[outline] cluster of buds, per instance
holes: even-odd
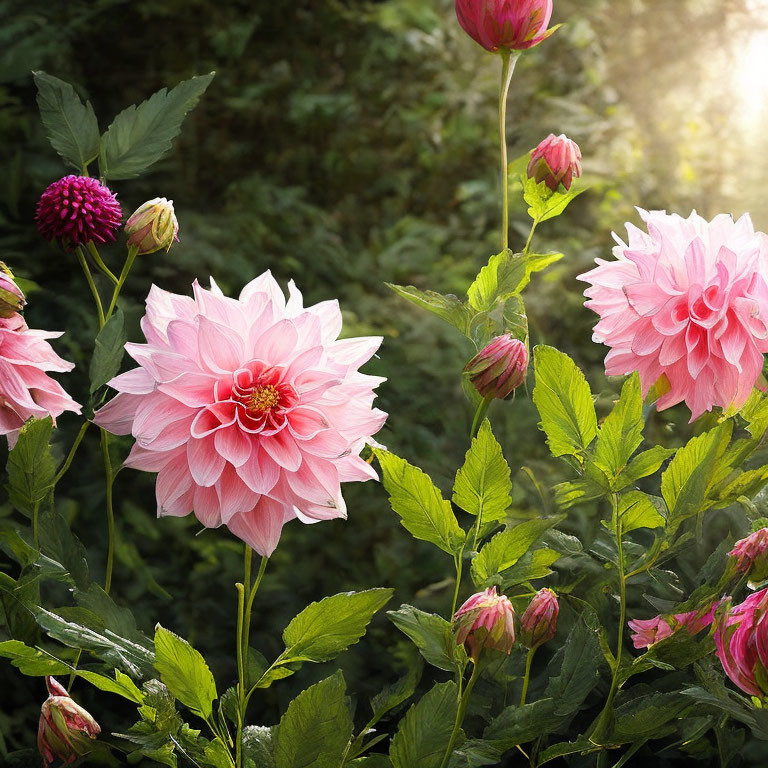
[[[555,637],[559,612],[559,604],[555,592],[550,589],[546,588],[539,591],[533,598],[520,619],[521,631],[521,641],[528,649],[535,649]]]
[[[459,23],[467,34],[481,46],[491,52],[529,49],[539,44],[554,32],[556,28],[548,29],[553,10],[553,0],[456,0],[456,12]]]
[[[505,595],[498,595],[496,587],[492,587],[469,598],[457,611],[453,619],[453,630],[457,644],[464,645],[470,656],[476,664],[484,650],[494,650],[509,654],[515,642],[515,612],[511,602]]]
[[[22,291],[16,283],[12,272],[4,263],[0,261],[0,318],[8,319],[21,311],[26,303],[25,297]]]
[[[504,399],[522,384],[526,376],[529,359],[528,349],[524,343],[508,333],[495,338],[466,365],[464,370],[469,376],[470,381],[482,397]]]
[[[55,765],[67,765],[72,763],[78,758],[92,751],[91,740],[96,739],[100,732],[100,727],[90,714],[74,702],[67,692],[54,678],[49,676],[45,678],[49,696],[42,705],[38,733],[38,748],[43,760],[45,768]]]
[[[751,595],[740,604],[728,608],[718,621],[714,636],[717,655],[728,677],[745,693],[762,698],[768,697],[768,625],[766,615],[768,608],[768,588]]]
[[[748,575],[750,582],[758,584],[768,578],[768,528],[763,528],[736,542],[729,555],[732,559],[733,566],[737,572]]]
[[[718,603],[714,603],[702,610],[668,615],[660,615],[648,620],[632,620],[628,622],[628,626],[633,632],[631,638],[636,649],[648,648],[672,635],[682,629],[686,629],[691,635],[695,635],[712,624]]]
[[[554,192],[558,190],[561,185],[566,190],[570,190],[574,178],[580,177],[582,170],[582,156],[578,144],[570,139],[564,134],[557,136],[551,134],[532,151],[527,171],[528,178],[533,179],[538,183],[545,182],[548,188]]]

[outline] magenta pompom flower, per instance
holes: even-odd
[[[456,12],[459,23],[468,35],[488,51],[495,52],[503,48],[511,50],[525,50],[537,45],[552,34],[556,30],[547,28],[553,12],[553,0],[456,0]]]
[[[37,205],[36,219],[39,232],[48,241],[57,240],[68,248],[86,244],[90,241],[100,244],[115,241],[115,232],[122,222],[122,211],[114,193],[95,178],[69,175],[54,182],[44,191]]]
[[[65,410],[80,414],[80,407],[47,372],[69,372],[74,366],[57,355],[47,340],[60,337],[61,333],[29,329],[21,315],[16,314],[9,318],[0,318],[0,435],[6,435],[11,447],[15,444],[20,428],[30,418],[59,417]]]
[[[526,175],[538,183],[545,182],[552,191],[557,191],[561,184],[565,190],[570,190],[574,178],[580,177],[582,172],[582,158],[581,151],[577,143],[570,139],[564,134],[557,136],[550,134],[532,151]]]
[[[515,642],[515,613],[513,605],[505,595],[498,595],[495,586],[472,596],[457,610],[453,619],[453,629],[457,645],[465,645],[470,656],[476,663],[484,649],[493,649],[509,654]]]
[[[639,371],[644,395],[663,376],[666,391],[657,402],[660,410],[684,401],[692,412],[692,420],[714,407],[739,408],[744,404],[761,374],[764,354],[768,349],[768,236],[755,231],[748,214],[735,221],[728,215],[719,215],[709,223],[694,212],[688,219],[662,212],[639,211],[647,225],[648,234],[628,223],[629,244],[616,237],[615,262],[598,259],[596,268],[578,278],[592,285],[585,291],[586,305],[601,316],[592,339],[612,348],[605,360],[606,374],[613,377]]]
[[[301,294],[291,281],[288,302],[269,271],[245,286],[238,299],[227,298],[212,280],[210,291],[193,284],[194,298],[169,293],[152,286],[147,301],[147,312],[141,324],[148,343],[125,345],[139,366],[109,382],[120,394],[97,413],[94,421],[114,434],[132,434],[137,440],[125,465],[141,470],[158,472],[156,491],[159,515],[184,516],[193,511],[204,527],[224,525],[261,555],[269,556],[276,547],[284,523],[296,517],[307,524],[347,516],[340,483],[376,479],[376,472],[358,455],[384,423],[387,415],[373,407],[374,390],[384,379],[362,374],[358,369],[373,356],[382,341],[378,336],[338,340],[343,320],[336,300],[304,308]]]

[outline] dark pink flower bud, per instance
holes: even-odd
[[[551,35],[556,29],[547,29],[553,10],[553,0],[456,0],[456,12],[459,23],[469,36],[488,51],[495,52],[501,49],[516,50],[525,50],[538,44]]]
[[[453,629],[457,644],[465,646],[470,656],[476,663],[484,649],[493,649],[509,654],[515,642],[515,610],[506,595],[498,595],[495,586],[469,598],[457,611],[453,620]]]
[[[509,396],[525,380],[529,359],[528,351],[524,343],[508,333],[495,338],[468,363],[464,370],[468,373],[471,382],[482,396],[503,399]]]
[[[96,738],[100,732],[100,727],[89,713],[75,703],[64,688],[50,675],[45,681],[50,695],[42,705],[38,733],[38,748],[46,768],[55,764],[69,765],[79,757],[93,751],[89,741]]]
[[[559,612],[559,605],[556,594],[550,589],[546,588],[539,591],[533,598],[521,618],[521,640],[525,646],[531,649],[540,646],[553,638],[556,632],[557,620]]]
[[[552,191],[556,191],[561,184],[566,190],[570,190],[573,179],[581,176],[582,170],[582,156],[579,146],[573,141],[563,134],[557,136],[551,134],[533,150],[527,171],[528,177],[539,183],[545,181],[547,185]]]
[[[0,261],[0,318],[11,318],[23,308],[26,303],[24,295],[20,288],[16,284],[12,272],[4,263]]]
[[[729,554],[733,561],[738,572],[749,575],[750,581],[757,583],[765,580],[768,576],[768,528],[762,528],[743,539],[739,540]]]
[[[768,589],[764,589],[749,596],[743,603],[729,608],[719,619],[714,635],[716,653],[728,677],[745,693],[763,698],[768,696],[768,619],[765,612],[768,607]]]
[[[95,178],[69,175],[51,184],[42,195],[37,206],[36,220],[40,234],[49,241],[57,240],[68,249],[92,241],[100,244],[113,241],[122,219],[122,212],[115,195]]]

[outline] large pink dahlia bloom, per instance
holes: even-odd
[[[21,315],[16,314],[9,318],[0,318],[0,435],[6,435],[11,447],[15,444],[21,426],[30,418],[57,417],[66,411],[80,413],[80,407],[47,372],[69,372],[74,366],[57,355],[46,339],[59,338],[63,333],[29,329]]]
[[[372,407],[375,388],[384,380],[358,372],[382,342],[378,336],[338,340],[343,320],[336,300],[304,308],[301,294],[291,281],[288,301],[268,271],[244,287],[238,300],[226,297],[212,280],[210,291],[193,284],[194,299],[151,287],[142,324],[147,344],[126,344],[126,349],[140,366],[111,380],[110,384],[121,393],[96,414],[95,422],[115,434],[132,434],[137,439],[125,465],[141,470],[158,472],[156,491],[159,515],[185,516],[192,511],[206,528],[224,525],[263,556],[273,553],[285,522],[295,517],[306,523],[347,517],[340,483],[376,479],[375,471],[358,455],[366,443],[382,427],[387,415]]]
[[[648,229],[647,234],[628,223],[628,245],[616,237],[615,261],[596,260],[599,266],[578,278],[592,284],[585,292],[587,306],[601,316],[592,338],[611,347],[605,362],[607,375],[623,375],[638,370],[645,393],[664,375],[669,388],[657,402],[660,410],[685,401],[692,413],[692,420],[715,406],[739,408],[745,402],[761,373],[764,353],[768,350],[768,236],[755,231],[748,214],[735,221],[728,215],[720,215],[708,222],[694,212],[686,219],[660,211],[639,211]]]

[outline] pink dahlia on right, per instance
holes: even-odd
[[[376,472],[358,454],[385,422],[386,414],[373,407],[374,389],[384,380],[360,373],[359,368],[371,358],[381,343],[380,337],[338,339],[343,320],[336,300],[304,308],[302,295],[291,281],[288,301],[269,271],[245,286],[238,299],[226,297],[212,280],[210,291],[193,284],[194,298],[151,288],[141,325],[148,343],[125,345],[139,366],[109,382],[120,393],[96,414],[95,423],[116,434],[132,434],[137,440],[125,465],[157,474],[156,494],[159,515],[183,516],[193,512],[205,527],[225,525],[261,555],[269,556],[276,547],[284,524],[295,517],[307,524],[347,516],[340,483],[376,479]]]
[[[592,339],[611,348],[605,360],[606,375],[617,376],[639,371],[644,394],[663,376],[666,391],[657,402],[660,410],[684,401],[692,412],[692,420],[716,406],[738,408],[746,401],[762,371],[763,355],[768,349],[768,236],[755,231],[748,214],[735,221],[728,215],[720,215],[708,222],[694,212],[686,219],[660,211],[639,211],[649,230],[647,234],[628,223],[628,244],[616,237],[615,261],[597,260],[598,266],[578,278],[592,285],[585,291],[586,305],[600,316]]]

